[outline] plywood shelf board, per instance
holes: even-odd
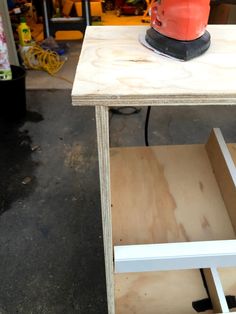
[[[204,145],[173,145],[167,146],[128,148],[110,148],[111,160],[111,180],[113,235],[113,245],[119,245],[176,242],[235,239],[235,234],[205,149]],[[236,160],[236,144],[231,144],[231,152]]]
[[[184,314],[197,313],[192,307],[192,302],[208,298],[206,291],[203,284],[199,270],[182,270],[180,271],[166,271],[162,272],[115,274],[116,314],[128,314],[132,313],[139,314],[154,314],[159,313]],[[225,296],[230,295],[236,296],[236,268],[220,268],[218,270]],[[204,312],[206,314],[213,314],[212,309]],[[235,313],[236,308],[232,308],[229,313]]]
[[[131,314],[129,313],[142,314],[170,313],[177,314],[196,314],[196,312],[192,306],[192,302],[207,298],[207,294],[203,285],[199,270],[184,270],[180,271],[169,271],[161,272],[141,273],[115,274],[116,314]],[[214,313],[210,310],[203,313],[207,314]]]

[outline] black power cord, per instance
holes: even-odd
[[[207,296],[207,298],[195,301],[192,302],[192,306],[195,311],[199,313],[202,312],[204,312],[208,310],[212,310],[213,309],[213,305],[211,299],[208,287],[206,278],[205,277],[203,269],[200,269],[200,272],[202,280]],[[230,295],[226,295],[228,296],[225,296],[228,307],[231,309],[236,307],[236,296]]]
[[[111,107],[110,110],[111,115],[110,119],[111,119],[113,114],[124,115],[130,115],[138,113],[141,111],[141,108],[139,108],[131,106],[124,106],[120,107]],[[148,106],[147,109],[146,117],[145,122],[145,131],[144,129],[145,137],[145,145],[148,146],[149,146],[148,134],[149,118],[150,118],[151,106]]]
[[[148,134],[149,118],[150,118],[151,106],[148,106],[147,109],[146,117],[145,122],[145,145],[148,146],[149,146]]]
[[[110,108],[110,112],[114,114],[125,115],[130,115],[138,113],[141,111],[141,108],[139,108],[131,106],[127,106],[123,107],[124,106],[120,107],[114,107]]]

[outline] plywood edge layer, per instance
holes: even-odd
[[[220,129],[216,128],[212,130],[206,146],[206,150],[209,158],[217,181],[229,215],[233,226],[236,233],[236,168],[230,153],[222,135]]]
[[[236,101],[236,95],[209,95],[211,94],[203,95],[192,95],[191,97],[180,95],[181,96],[172,95],[174,96],[160,95],[156,96],[146,95],[145,96],[141,95],[140,96],[134,95],[118,95],[116,96],[107,94],[103,95],[84,94],[84,93],[79,94],[74,92],[72,95],[72,105],[77,106],[105,106],[109,107],[118,106],[122,106],[124,107],[128,105],[145,106],[184,106],[215,105],[233,105]]]
[[[225,267],[236,266],[236,240],[227,240],[223,241],[204,241],[188,243],[189,242],[179,243],[156,244],[138,245],[134,245],[114,246],[115,273],[131,272],[143,272],[169,270],[192,269],[202,268]]]
[[[111,210],[110,203],[111,205],[110,184],[110,171],[109,173],[110,166],[109,143],[109,122],[108,108],[104,107],[95,107],[96,118],[97,138],[98,153],[99,159],[99,172],[100,186],[101,204],[102,220],[103,232],[104,254],[105,259],[106,279],[108,310],[109,314],[115,314],[114,293],[113,263],[113,257],[112,259],[113,252],[112,237]]]

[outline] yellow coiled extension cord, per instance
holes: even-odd
[[[25,67],[29,69],[38,70],[43,70],[49,73],[50,75],[54,75],[60,70],[63,65],[65,61],[61,61],[59,56],[56,52],[49,50],[45,50],[38,45],[35,45],[30,47],[22,53],[22,57]]]

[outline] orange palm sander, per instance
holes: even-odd
[[[210,10],[210,0],[158,0],[151,6],[151,27],[147,30],[145,38],[146,42],[154,48],[162,53],[175,58],[187,61],[200,55],[208,49],[210,45],[210,35],[206,28],[207,27]]]

